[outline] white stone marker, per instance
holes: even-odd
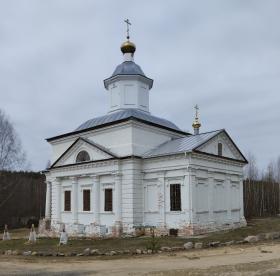
[[[59,245],[66,245],[68,241],[68,236],[65,230],[65,228],[64,226],[60,235],[60,240]]]
[[[34,224],[32,224],[29,236],[28,242],[33,243],[37,242],[36,241],[36,233],[35,229]]]
[[[10,238],[11,240],[10,235],[8,231],[8,226],[6,223],[5,226],[3,236],[3,240],[10,240]]]

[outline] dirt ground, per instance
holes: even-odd
[[[6,250],[17,250],[21,252],[25,251],[50,252],[56,252],[58,251],[66,254],[70,252],[82,253],[85,248],[96,249],[100,250],[102,252],[107,252],[113,250],[117,251],[128,250],[134,251],[138,249],[146,250],[150,243],[150,238],[144,236],[133,238],[108,238],[104,239],[76,238],[70,239],[67,245],[59,248],[57,246],[59,242],[58,238],[44,238],[40,239],[34,244],[26,244],[27,238],[28,240],[29,229],[25,228],[20,229],[14,229],[10,231],[12,240],[8,241],[2,241],[0,238],[0,253]],[[264,218],[248,220],[248,226],[228,231],[222,231],[194,237],[171,237],[173,236],[161,237],[158,240],[158,247],[170,247],[183,246],[183,244],[190,241],[195,242],[203,242],[203,244],[218,241],[222,243],[228,241],[239,241],[250,235],[255,235],[275,231],[280,231],[280,217],[273,217],[269,218]]]
[[[38,258],[14,256],[0,256],[0,275],[101,275],[115,275],[120,276],[131,275],[136,276],[141,275],[166,276],[177,275],[181,276],[186,275],[249,275],[280,275],[280,243],[277,242],[252,245],[236,245],[231,247],[227,247],[188,251],[184,251],[177,253],[168,253],[170,254],[136,256],[119,259],[104,260],[84,257],[66,258]]]

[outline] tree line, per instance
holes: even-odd
[[[256,217],[273,216],[280,214],[280,191],[279,187],[280,183],[280,156],[275,160],[270,161],[265,170],[261,171],[258,168],[255,156],[250,152],[247,157],[249,164],[245,168],[244,174],[245,178],[243,187],[244,201],[244,213],[246,218]]]
[[[12,227],[16,227],[29,226],[33,223],[37,224],[40,218],[44,217],[45,211],[45,197],[46,191],[45,176],[39,173],[30,172],[0,171],[0,229],[6,224]]]
[[[248,163],[244,170],[244,177],[246,180],[253,181],[260,181],[273,182],[280,183],[280,156],[275,160],[271,160],[268,164],[266,168],[264,170],[260,170],[258,167],[255,155],[253,153],[249,152],[246,157],[248,161]]]

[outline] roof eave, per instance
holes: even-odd
[[[237,159],[224,156],[221,156],[209,153],[196,150],[194,150],[191,152],[213,157],[226,160],[231,161],[237,162],[239,163],[248,164],[248,162],[245,158],[245,160],[241,160]]]
[[[151,79],[145,76],[146,75],[136,74],[119,74],[112,76],[108,78],[103,81],[104,82],[104,86],[106,90],[108,90],[108,86],[113,82],[120,80],[118,79],[127,78],[137,77],[139,78],[149,86],[149,88],[150,90],[153,86],[153,79]]]
[[[103,128],[108,126],[117,124],[131,120],[137,121],[150,125],[164,129],[174,132],[184,135],[191,135],[191,134],[178,129],[179,130],[157,124],[137,118],[136,118],[132,116],[126,118],[111,122],[88,128],[59,135],[44,139],[48,142],[51,142],[59,139],[74,135],[90,131],[97,129]]]

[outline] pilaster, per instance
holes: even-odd
[[[123,222],[122,221],[122,181],[121,183],[122,176],[120,173],[116,173],[114,176],[115,184],[115,189],[116,197],[115,195],[116,201],[115,207],[116,205],[115,212],[115,221],[119,223]]]
[[[231,222],[232,219],[231,214],[231,200],[232,202],[231,197],[231,180],[230,175],[226,175],[225,185],[226,191],[226,199],[227,203],[226,201],[227,213],[227,218],[228,222]]]
[[[78,224],[78,178],[76,177],[71,177],[72,185],[72,202],[71,207],[73,215],[73,220],[74,224]]]
[[[57,178],[54,181],[55,186],[56,190],[56,218],[57,222],[61,222],[61,179]]]
[[[195,199],[196,197],[196,185],[197,181],[196,176],[196,170],[192,168],[189,168],[189,201],[190,219],[190,224],[194,224],[197,222],[196,219]]]
[[[51,219],[51,182],[49,181],[44,182],[46,183],[46,196],[45,213],[45,218],[47,219]]]
[[[213,173],[209,172],[208,171],[208,176],[209,192],[208,196],[209,212],[209,221],[210,223],[214,223],[214,177]]]
[[[242,221],[246,221],[244,215],[244,202],[243,187],[243,176],[240,176],[239,183],[239,188],[240,204],[240,215],[241,221],[244,220]]]
[[[166,226],[166,208],[165,199],[166,195],[165,178],[165,172],[159,172],[158,175],[158,186],[159,190],[158,205],[158,209],[160,214],[159,216],[159,220],[158,222],[159,226],[165,228]]]
[[[96,175],[94,175],[93,177],[92,175],[93,187],[93,199],[94,197],[93,203],[94,221],[95,224],[99,225],[100,223],[100,177]]]

